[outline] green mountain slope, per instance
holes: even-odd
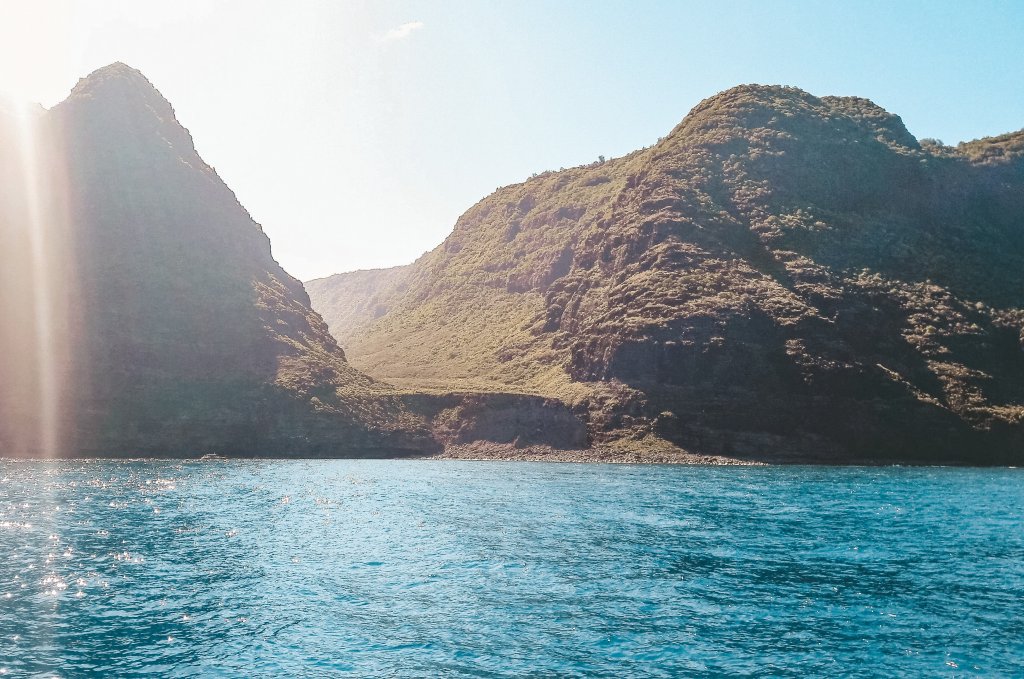
[[[560,399],[586,418],[592,442],[620,446],[670,444],[690,451],[760,458],[989,462],[1024,461],[1024,131],[951,147],[917,141],[898,118],[862,98],[817,97],[790,87],[739,86],[702,102],[660,143],[620,159],[554,173],[501,189],[466,211],[444,243],[404,270],[396,284],[393,274],[346,274],[308,283],[312,298],[356,367],[409,388],[516,391]],[[345,311],[373,307],[372,314]]]

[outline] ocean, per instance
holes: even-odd
[[[0,461],[0,676],[464,677],[893,676],[1024,676],[1024,471],[1018,469],[662,466],[440,461]]]

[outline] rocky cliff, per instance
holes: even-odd
[[[446,241],[395,277],[395,272],[326,278],[309,284],[316,306],[346,347],[351,362],[371,375],[416,388],[521,392],[559,400],[586,420],[591,442],[608,446],[672,446],[692,452],[751,458],[834,461],[1024,462],[1024,131],[951,147],[915,139],[898,117],[859,97],[815,97],[792,87],[741,86],[702,101],[658,144],[618,159],[540,176],[499,190],[465,212]]]
[[[363,456],[429,451],[436,447],[425,419],[409,412],[391,388],[353,370],[299,283],[272,258],[269,240],[217,174],[197,154],[189,132],[179,124],[170,105],[139,71],[117,63],[82,79],[64,102],[45,112],[0,111],[4,188],[0,203],[3,213],[3,379],[0,388],[0,455],[71,455],[206,454]]]

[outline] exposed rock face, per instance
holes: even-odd
[[[347,279],[334,277],[310,283],[317,307],[343,340],[354,366],[410,387],[510,389],[557,398],[588,413],[591,438],[597,442],[661,439],[697,453],[818,460],[889,460],[991,463],[1024,462],[1024,131],[949,148],[915,140],[898,117],[861,98],[816,97],[793,88],[742,86],[703,101],[659,144],[614,161],[543,175],[497,191],[465,213],[446,242],[402,272],[401,285],[359,274],[379,314],[345,315],[330,301]],[[352,285],[341,294],[349,307],[369,304]]]
[[[40,178],[36,208],[19,204],[12,192],[5,192],[3,311],[5,373],[20,377],[1,388],[0,454],[99,454],[381,455],[434,449],[427,421],[408,412],[392,390],[353,369],[309,301],[301,283],[286,273],[271,256],[269,240],[212,168],[197,155],[190,134],[177,122],[170,104],[135,70],[117,63],[82,79],[67,99],[35,120],[31,149]],[[35,330],[41,311],[33,294],[42,280],[31,255],[31,222],[47,234],[44,270],[51,297],[48,311],[56,338],[44,344]],[[54,422],[41,421],[40,411],[46,399],[35,365],[53,361],[57,360]],[[2,136],[6,152],[15,148],[25,126],[7,115]],[[26,167],[13,153],[5,156],[5,177],[26,183]],[[40,430],[57,429],[48,443]],[[11,356],[28,367],[19,370]]]
[[[590,442],[584,420],[559,400],[521,394],[468,392],[464,393],[436,394],[413,393],[405,395],[404,401],[411,411],[419,413],[431,422],[435,439],[445,447],[456,446],[482,441],[508,445],[519,449],[540,447],[559,450],[579,450],[587,448]]]

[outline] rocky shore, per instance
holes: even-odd
[[[768,464],[763,461],[738,459],[723,456],[696,454],[677,449],[673,450],[656,448],[631,450],[613,447],[597,447],[578,450],[567,450],[541,446],[518,447],[513,444],[507,444],[480,441],[472,443],[448,446],[439,454],[423,458],[430,460],[514,461],[523,462],[597,463],[618,464],[670,464],[726,466],[733,465],[756,466]]]

